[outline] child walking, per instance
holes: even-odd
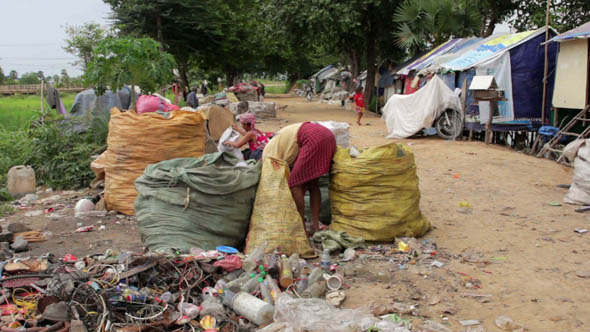
[[[361,125],[360,121],[362,117],[365,110],[363,88],[364,87],[361,86],[357,87],[355,95],[353,97],[354,103],[355,101],[355,106],[354,108],[358,115],[357,118],[357,125]]]

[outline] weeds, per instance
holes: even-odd
[[[15,209],[13,205],[4,203],[5,204],[0,204],[0,217],[9,215],[15,212]]]

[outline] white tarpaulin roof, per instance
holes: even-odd
[[[406,138],[418,133],[421,129],[431,127],[435,119],[446,109],[454,109],[462,112],[461,102],[459,98],[446,84],[442,79],[435,75],[427,84],[414,93],[409,95],[394,95],[390,97],[383,109],[382,119],[384,119],[386,123],[388,133],[387,138]]]

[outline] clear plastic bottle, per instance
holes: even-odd
[[[331,259],[330,253],[328,249],[324,249],[321,256],[320,265],[323,271],[330,271]]]
[[[281,258],[281,266],[279,284],[285,289],[292,285],[293,283],[293,275],[290,264],[288,259],[284,254]]]

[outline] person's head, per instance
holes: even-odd
[[[363,93],[363,88],[362,86],[358,86],[356,89],[356,93]]]
[[[255,128],[256,117],[255,114],[251,113],[244,113],[239,116],[239,121],[242,126],[244,130],[249,131]]]
[[[195,92],[196,94],[198,90],[199,89],[195,86],[193,86],[191,89],[191,91]]]

